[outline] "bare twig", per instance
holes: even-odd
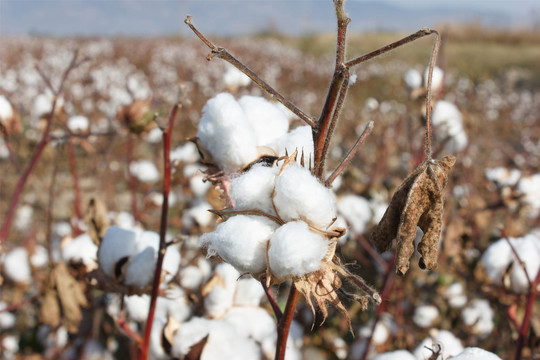
[[[315,123],[314,119],[293,104],[263,80],[255,73],[232,55],[224,48],[215,45],[196,29],[191,20],[191,16],[187,16],[184,22],[188,25],[193,32],[210,48],[212,53],[207,57],[208,61],[214,57],[218,57],[230,63],[250,78],[255,83],[265,91],[289,109],[302,120],[312,127],[315,127]]]
[[[275,360],[282,360],[285,358],[286,346],[287,341],[289,332],[297,302],[299,296],[299,292],[293,284],[291,287],[283,316],[278,324],[278,334],[276,350]]]
[[[437,57],[438,52],[440,43],[440,36],[438,32],[434,30],[430,32],[436,36],[435,42],[433,48],[429,66],[429,70],[427,87],[426,104],[426,122],[425,145],[425,160],[428,161],[432,159],[431,138],[431,109],[432,87],[432,81],[433,71]]]
[[[276,317],[277,322],[280,322],[281,318],[282,318],[283,314],[273,293],[272,292],[271,288],[267,285],[266,280],[267,282],[266,277],[261,278],[261,283],[263,287],[265,293],[269,301],[274,313]]]
[[[149,312],[146,323],[141,350],[140,360],[145,360],[148,358],[151,333],[160,283],[162,266],[167,246],[166,236],[168,213],[168,207],[171,178],[171,163],[170,159],[171,137],[175,119],[180,105],[178,103],[173,106],[170,114],[167,126],[163,131],[164,174],[163,177],[163,201],[160,228],[160,238],[159,249],[154,274]]]
[[[74,233],[77,237],[81,232],[79,222],[83,217],[81,203],[80,190],[79,185],[74,146],[73,142],[71,140],[67,142],[67,147],[71,176],[72,176],[74,196],[74,207],[75,215],[77,219],[77,223],[75,226]]]
[[[329,187],[337,177],[345,168],[350,162],[360,147],[371,133],[374,127],[374,122],[370,121],[354,145],[346,156],[338,166],[328,178],[325,183],[325,186]]]

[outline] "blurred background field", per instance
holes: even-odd
[[[149,130],[135,136],[117,115],[118,108],[149,98],[149,108],[166,118],[181,88],[183,104],[173,134],[173,148],[178,150],[173,183],[174,202],[170,210],[169,232],[172,237],[182,235],[191,238],[178,248],[184,257],[174,281],[182,285],[182,270],[205,257],[196,248],[196,237],[215,226],[216,219],[205,212],[207,207],[222,207],[217,193],[202,183],[198,157],[185,139],[195,136],[203,105],[211,97],[226,90],[238,97],[247,94],[265,96],[255,85],[236,80],[234,71],[221,60],[206,61],[208,49],[193,36],[137,38],[136,37],[80,38],[36,36],[0,37],[0,94],[10,101],[21,125],[5,133],[0,143],[0,214],[6,214],[16,185],[41,136],[40,121],[52,100],[34,65],[38,64],[55,85],[75,49],[90,59],[70,74],[51,133],[53,138],[25,186],[14,224],[2,249],[6,254],[22,246],[31,258],[42,245],[51,257],[63,257],[60,244],[53,244],[54,226],[63,221],[73,237],[87,230],[82,217],[91,197],[102,198],[113,218],[123,213],[144,228],[157,231],[160,218],[160,176],[162,159],[159,129]],[[488,246],[506,235],[513,237],[540,236],[540,33],[532,30],[492,29],[478,25],[440,26],[443,42],[438,64],[445,75],[435,97],[453,103],[459,110],[466,139],[456,145],[449,133],[435,131],[435,154],[439,158],[451,152],[458,157],[447,188],[439,270],[426,273],[413,266],[407,276],[395,278],[374,336],[371,327],[377,308],[362,312],[352,303],[351,316],[355,333],[352,337],[343,318],[335,310],[323,326],[312,326],[312,314],[303,304],[298,308],[299,348],[304,359],[361,359],[368,338],[373,342],[366,358],[397,349],[415,350],[425,338],[448,329],[463,346],[479,346],[507,359],[513,358],[517,331],[511,320],[512,311],[523,317],[526,293],[516,293],[509,284],[495,284],[486,274],[481,258]],[[379,289],[386,273],[382,264],[392,255],[386,252],[379,260],[365,242],[397,185],[422,160],[424,97],[415,95],[403,78],[411,68],[423,75],[432,49],[432,39],[421,39],[354,68],[355,78],[334,137],[328,166],[331,170],[351,147],[369,120],[375,122],[374,131],[334,187],[339,201],[347,195],[361,196],[372,204],[368,215],[343,214],[351,227],[361,222],[365,227],[352,231],[339,250],[345,262]],[[0,299],[6,306],[28,301],[10,312],[17,320],[8,327],[0,321],[1,358],[30,359],[79,356],[91,340],[98,358],[127,358],[132,346],[106,309],[106,295],[87,279],[88,263],[81,268],[81,258],[64,258],[76,279],[83,285],[90,305],[83,310],[83,319],[77,331],[68,332],[69,342],[62,342],[53,328],[44,336],[39,315],[49,269],[47,262],[32,265],[28,277],[17,279],[4,272]],[[291,36],[269,31],[251,37],[212,37],[303,110],[317,116],[324,101],[334,64],[334,34]],[[408,35],[395,32],[350,33],[348,57],[358,56]],[[523,355],[529,359],[540,359],[540,305],[537,298]],[[189,290],[184,286],[191,313],[202,313],[201,290],[207,278]],[[144,179],[131,165],[137,161],[157,171],[156,176]],[[480,303],[488,306],[475,319],[462,315]],[[452,302],[451,285],[464,298],[464,303],[458,306]],[[435,307],[435,316],[423,315],[418,309],[427,305]],[[85,116],[87,125],[76,125],[75,116]],[[141,323],[130,319],[133,330],[140,330]],[[291,128],[300,123],[292,118]],[[202,19],[193,20],[204,28]]]

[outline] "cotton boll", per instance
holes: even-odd
[[[277,167],[268,167],[261,164],[257,164],[248,171],[237,177],[232,179],[230,193],[237,210],[257,210],[262,211],[268,214],[275,214],[272,204],[271,198],[276,176],[279,170]]]
[[[246,118],[242,109],[231,94],[225,93],[220,93],[208,101],[203,109],[203,115],[198,126],[197,137],[212,156],[217,165],[227,173],[231,173],[237,171],[250,163],[258,157],[255,138],[251,127]]]
[[[211,328],[209,337],[201,356],[201,360],[227,359],[244,360],[251,360],[260,358],[260,351],[259,347],[254,340],[240,335],[234,326],[224,321],[214,321]]]
[[[312,130],[311,126],[308,125],[304,126],[300,126],[286,134],[277,138],[272,142],[266,145],[274,150],[278,156],[285,156],[286,154],[291,155],[298,149],[298,155],[297,162],[300,163],[302,152],[304,153],[304,162],[306,165],[313,164],[314,150]]]
[[[0,96],[0,123],[4,124],[5,126],[5,122],[13,116],[13,109],[10,103],[5,96],[1,95]]]
[[[287,166],[276,180],[274,198],[274,203],[281,218],[286,221],[290,221],[300,219],[307,221],[312,225],[320,228],[324,230],[330,225],[336,216],[336,209],[335,200],[332,192],[311,175],[309,170],[293,163]]]
[[[461,308],[466,304],[467,300],[467,296],[463,292],[463,284],[456,282],[452,284],[444,291],[443,296],[448,300],[448,304],[453,308]]]
[[[98,261],[101,269],[109,276],[114,278],[117,274],[114,273],[116,264],[120,259],[131,256],[137,252],[137,234],[133,231],[123,229],[117,226],[110,226],[107,230],[102,240],[98,253]]]
[[[203,277],[200,269],[196,266],[188,266],[180,270],[180,285],[184,288],[191,291],[195,291],[199,288],[203,281]]]
[[[16,322],[16,318],[14,314],[10,312],[4,311],[0,313],[0,329],[5,330],[11,329],[11,328],[15,326]],[[7,304],[2,301],[0,301],[0,311],[1,311],[7,308]]]
[[[169,314],[175,319],[180,322],[186,321],[190,317],[192,312],[190,306],[187,296],[184,290],[177,285],[173,285],[165,290],[165,296],[158,297],[156,305],[155,316],[166,320]]]
[[[258,306],[265,295],[263,288],[260,282],[252,278],[242,278],[237,281],[236,291],[235,293],[233,302],[235,306]]]
[[[188,164],[196,163],[199,159],[199,154],[196,146],[193,142],[189,141],[182,145],[181,145],[172,150],[170,154],[170,158],[171,162],[176,161],[182,162]]]
[[[162,317],[156,316],[154,319],[150,335],[149,358],[151,360],[167,360],[171,357],[167,355],[162,344],[163,336],[163,330],[167,323],[167,317]]]
[[[408,89],[413,89],[421,87],[422,83],[422,76],[420,72],[418,70],[414,69],[410,69],[403,75],[403,79]]]
[[[258,342],[262,342],[266,339],[275,337],[276,326],[274,320],[267,311],[259,307],[234,307],[228,311],[226,315],[223,319],[226,322],[232,324],[238,333],[247,338],[251,338]]]
[[[265,145],[271,143],[277,138],[286,134],[289,126],[289,120],[280,108],[261,97],[251,96],[246,95],[240,98],[238,102],[244,112],[247,119],[253,128],[257,145]]]
[[[0,348],[2,348],[7,359],[8,359],[15,355],[19,350],[19,341],[15,336],[11,335],[6,335],[8,336],[3,337]]]
[[[485,269],[488,276],[491,280],[497,284],[502,284],[502,275],[512,258],[511,250],[505,239],[500,239],[494,243],[489,246],[482,256],[481,261]]]
[[[472,326],[474,331],[484,338],[488,336],[493,330],[494,326],[493,318],[494,316],[494,312],[491,308],[488,301],[484,299],[475,299],[471,305],[463,309],[461,316],[464,323],[468,326]]]
[[[168,246],[164,257],[162,267],[162,271],[166,271],[166,274],[163,282],[166,284],[172,280],[176,275],[181,262],[181,255],[178,249],[172,246]]]
[[[89,128],[89,121],[87,117],[79,115],[75,116],[71,116],[67,121],[67,126],[71,132],[76,133],[86,132]]]
[[[30,262],[33,267],[37,268],[41,268],[46,266],[47,265],[49,261],[48,252],[46,248],[40,245],[39,245],[34,248],[34,252],[30,257]]]
[[[148,314],[150,303],[150,296],[145,294],[139,295],[124,296],[124,305],[127,311],[129,318],[135,321],[142,322],[146,321]]]
[[[144,138],[148,143],[153,144],[157,144],[161,142],[163,138],[163,130],[162,130],[158,127],[151,129],[144,137]],[[172,156],[172,152],[171,150],[171,154]],[[171,156],[171,160],[172,162],[172,158]]]
[[[360,196],[349,194],[339,199],[337,203],[337,208],[339,212],[347,221],[350,226],[351,231],[355,234],[363,234],[366,230],[368,224],[372,218],[372,212],[370,202],[366,199]]]
[[[523,195],[522,201],[526,204],[528,204],[531,208],[528,213],[529,218],[536,218],[540,212],[540,172],[531,176],[523,178],[520,180],[517,186],[517,190]]]
[[[67,243],[62,249],[62,257],[65,262],[79,262],[84,264],[88,268],[93,268],[96,264],[98,249],[97,245],[93,242],[91,238],[88,234],[84,233]]]
[[[501,358],[494,354],[488,351],[475,347],[467,347],[464,351],[450,359],[455,360],[502,360]]]
[[[171,352],[174,357],[182,357],[188,354],[192,346],[196,344],[209,334],[210,331],[213,326],[213,321],[205,318],[194,317],[189,321],[182,324],[181,325],[174,337]]]
[[[219,276],[218,284],[215,285],[204,299],[204,303],[207,314],[211,317],[216,318],[222,317],[226,312],[229,309],[233,306],[233,301],[236,288],[236,280],[240,275],[230,264],[220,264],[216,269],[216,276]]]
[[[132,256],[130,258],[126,266],[124,283],[129,286],[136,286],[140,288],[143,288],[150,284],[153,279],[157,255],[156,249],[152,247],[148,247]]]
[[[212,185],[210,181],[204,181],[205,176],[201,173],[200,173],[190,177],[189,182],[189,186],[195,198],[200,198],[201,200],[205,196]]]
[[[447,330],[438,330],[434,329],[430,331],[430,337],[427,338],[415,349],[414,354],[417,359],[427,359],[433,354],[429,349],[433,348],[433,344],[441,344],[443,351],[444,356],[453,356],[459,354],[464,349],[460,340]]]
[[[231,65],[227,65],[227,69],[223,75],[223,81],[227,87],[234,89],[246,86],[250,84],[251,80],[249,77],[235,67]]]
[[[4,262],[3,267],[4,272],[7,278],[14,282],[19,283],[25,284],[31,282],[31,270],[28,257],[28,253],[26,249],[22,247],[16,247],[5,255],[3,262]]]
[[[431,327],[434,322],[439,315],[439,311],[436,306],[430,305],[422,305],[417,307],[416,308],[413,316],[413,320],[416,325],[423,328],[427,328]]]
[[[444,75],[444,71],[440,68],[438,66],[434,66],[433,71],[431,85],[432,83],[432,91],[435,92],[440,89],[443,85]],[[429,68],[426,68],[424,75],[424,84],[427,89],[429,73]]]
[[[270,241],[270,247],[268,252],[269,266],[272,273],[277,279],[285,279],[292,276],[297,277],[318,270],[321,266],[321,261],[327,254],[330,242],[323,236],[310,230],[307,224],[301,220],[287,223],[276,230]]]
[[[370,205],[373,216],[372,215],[371,222],[372,222],[376,224],[380,222],[385,213],[387,208],[388,208],[388,204],[374,199],[370,200]]]
[[[404,350],[396,350],[396,351],[380,354],[375,357],[374,360],[417,360],[415,356],[408,351]]]
[[[141,160],[139,161],[134,161],[130,163],[129,170],[131,174],[135,177],[141,182],[145,183],[150,184],[156,183],[160,178],[160,174],[157,168],[154,163],[148,160]]]
[[[224,260],[236,268],[239,272],[244,273],[259,274],[265,271],[266,267],[266,254],[265,256],[266,245],[272,234],[278,226],[275,222],[263,216],[245,215],[237,215],[218,225],[215,231],[211,233],[207,233],[201,236],[200,241],[202,247],[207,247],[209,255],[218,255]]]
[[[517,184],[521,177],[521,171],[517,169],[509,169],[502,167],[496,167],[494,168],[488,168],[484,169],[484,176],[490,181],[495,183],[501,187],[509,186],[513,186]]]
[[[33,208],[29,205],[22,205],[17,209],[16,214],[14,220],[14,226],[17,230],[22,231],[26,230],[31,227],[32,217],[34,212]]]
[[[450,138],[449,138],[445,144],[445,150],[449,153],[456,153],[461,151],[465,149],[468,144],[468,137],[466,133],[462,130],[461,131],[455,134]]]
[[[213,219],[213,215],[208,210],[213,208],[207,201],[201,200],[196,202],[192,207],[188,208],[183,211],[182,222],[185,228],[189,228],[197,224],[203,227],[208,227],[212,223]]]

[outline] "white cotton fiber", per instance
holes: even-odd
[[[433,344],[439,344],[442,346],[444,357],[449,356],[453,356],[458,354],[464,350],[463,346],[460,340],[456,337],[450,332],[446,330],[437,330],[435,329],[430,331],[430,337],[428,337],[417,346],[414,353],[417,359],[428,359],[433,353],[428,349],[433,349]]]
[[[0,314],[0,329],[2,330],[6,330],[11,328],[15,326],[16,322],[16,318],[14,314],[10,312],[5,312],[1,310],[4,310],[7,306],[7,304],[1,301],[0,302]]]
[[[260,282],[250,277],[242,278],[237,281],[237,284],[233,302],[235,306],[258,306],[265,295],[263,288]]]
[[[396,351],[380,354],[375,357],[374,360],[417,360],[415,356],[410,353],[409,351],[403,350],[396,350]]]
[[[222,263],[216,267],[214,276],[218,276],[219,278],[218,284],[213,287],[210,292],[205,298],[204,303],[207,314],[211,317],[218,318],[223,316],[225,312],[233,306],[233,301],[237,283],[237,279],[239,278],[240,274],[234,267],[227,263]]]
[[[153,162],[148,160],[142,160],[138,161],[134,161],[130,163],[129,170],[131,174],[135,177],[141,182],[151,184],[156,183],[160,178],[160,174],[157,168]]]
[[[209,255],[217,254],[224,260],[233,266],[241,273],[261,274],[266,268],[266,255],[265,257],[266,244],[274,231],[278,226],[275,222],[263,216],[243,215],[237,215],[220,224],[214,232],[203,234],[200,239],[201,246],[206,247]]]
[[[39,245],[34,248],[34,252],[30,257],[30,262],[33,267],[40,268],[44,267],[48,264],[49,260],[48,253],[47,249],[43,246]],[[94,263],[96,259],[95,253],[94,256]]]
[[[240,210],[258,210],[270,214],[275,215],[271,200],[272,193],[275,182],[275,178],[279,170],[277,167],[268,167],[261,164],[256,164],[248,171],[237,177],[232,179],[230,193],[235,205],[235,209]]]
[[[13,109],[10,103],[5,96],[1,95],[0,96],[0,123],[5,123],[3,122],[9,119],[13,116]]]
[[[225,85],[234,89],[240,87],[249,85],[251,81],[249,77],[232,65],[228,64],[227,69],[223,75],[223,81]]]
[[[321,261],[327,253],[330,242],[323,236],[310,230],[307,224],[301,220],[287,223],[276,230],[270,241],[270,247],[268,252],[269,266],[272,273],[277,279],[284,279],[293,276],[297,277],[318,270],[321,265]]]
[[[368,224],[372,218],[372,212],[370,202],[366,199],[360,196],[349,194],[339,199],[337,203],[337,208],[339,212],[346,220],[350,227],[350,230],[355,234],[363,234],[366,230]]]
[[[67,126],[71,132],[77,133],[80,132],[84,132],[88,130],[89,128],[89,121],[87,117],[80,115],[70,117],[67,121]]]
[[[101,268],[106,274],[112,277],[115,276],[114,272],[115,264],[121,259],[132,255],[137,252],[136,244],[137,234],[133,231],[123,229],[117,226],[110,226],[107,230],[101,242],[98,252],[98,261]]]
[[[184,288],[191,291],[196,291],[203,282],[203,278],[200,269],[196,266],[191,265],[184,268],[180,270],[180,285]]]
[[[189,208],[184,209],[182,219],[182,223],[185,228],[190,228],[196,224],[203,227],[206,227],[210,225],[214,219],[215,216],[207,210],[212,209],[212,206],[204,200],[200,200],[195,202],[195,204]]]
[[[208,341],[202,353],[201,360],[231,359],[240,360],[251,360],[260,358],[260,351],[259,347],[254,340],[241,335],[232,325],[224,321],[216,320],[212,324]]]
[[[144,294],[142,295],[138,295],[124,296],[124,305],[127,311],[129,318],[134,321],[143,322],[147,319],[151,300],[149,295]]]
[[[530,176],[522,178],[519,182],[517,186],[517,190],[523,195],[522,201],[526,204],[528,204],[531,208],[528,213],[529,218],[534,218],[539,215],[540,209],[540,173],[537,173]]]
[[[506,239],[503,238],[492,244],[483,254],[481,260],[487,273],[491,280],[498,284],[502,284],[502,275],[512,261],[514,262],[510,274],[510,288],[517,293],[523,293],[527,292],[529,287],[527,279],[521,266],[515,257]],[[540,268],[540,238],[533,234],[529,234],[521,238],[509,238],[509,239],[520,258],[524,262],[530,277],[535,278]]]
[[[502,360],[500,357],[490,352],[480,348],[474,347],[467,347],[464,351],[450,359],[455,360]]]
[[[17,209],[16,214],[14,220],[14,226],[17,230],[22,231],[24,231],[31,227],[31,224],[34,211],[31,205],[23,205],[18,208]]]
[[[435,92],[442,86],[443,86],[444,75],[444,71],[440,68],[438,66],[434,66],[433,70],[432,79],[432,91]],[[425,69],[424,78],[424,84],[427,89],[428,84],[429,72],[429,67]]]
[[[247,120],[242,109],[232,95],[227,93],[221,93],[208,100],[203,109],[203,115],[198,126],[197,136],[205,148],[209,151],[217,165],[227,173],[232,173],[241,169],[256,159],[258,155],[256,147],[256,141],[251,126]]]
[[[517,169],[508,169],[504,167],[497,167],[493,168],[484,168],[484,175],[488,180],[493,182],[497,184],[497,185],[501,187],[508,186],[513,186],[518,183],[521,177],[521,171]]]
[[[143,250],[131,256],[126,266],[124,283],[129,286],[136,286],[140,288],[144,288],[151,283],[154,276],[155,265],[157,256],[156,249],[152,247],[148,247]]]
[[[470,306],[463,309],[461,316],[464,323],[468,326],[472,326],[474,332],[485,338],[493,331],[494,327],[493,316],[494,318],[494,312],[490,306],[488,301],[484,299],[475,299]]]
[[[443,295],[447,300],[450,307],[455,308],[462,308],[467,302],[467,296],[463,292],[463,286],[461,283],[455,282],[448,287],[444,292]]]
[[[179,161],[188,164],[194,163],[199,160],[199,155],[196,144],[188,140],[184,145],[180,145],[170,152],[170,158],[171,162],[175,161]]]
[[[270,143],[279,137],[287,133],[289,125],[289,121],[286,115],[279,107],[272,103],[261,97],[245,95],[239,99],[238,103],[241,106],[248,121],[251,125],[255,135],[257,145],[265,145]]]
[[[272,142],[266,145],[274,150],[279,156],[291,155],[298,149],[298,156],[297,160],[300,164],[302,151],[304,154],[304,162],[307,167],[311,163],[313,165],[314,148],[312,130],[311,126],[306,125],[298,127],[286,134],[277,138]]]
[[[335,200],[331,190],[327,188],[322,184],[311,174],[309,170],[294,163],[290,163],[276,180],[274,202],[281,218],[286,221],[301,219],[321,229],[326,229],[332,222],[336,216],[336,211]]]
[[[410,69],[403,75],[403,79],[408,89],[413,89],[421,87],[422,83],[422,76],[420,72],[418,70],[414,69]]]
[[[422,305],[417,307],[416,307],[414,312],[413,319],[414,323],[418,326],[424,328],[428,328],[432,325],[439,315],[439,311],[436,306],[430,305]]]
[[[29,283],[31,280],[31,270],[28,256],[28,252],[25,248],[21,247],[16,247],[8,253],[5,256],[3,260],[3,270],[7,278],[14,282],[21,283]]]
[[[88,234],[84,233],[73,239],[65,245],[62,249],[62,257],[64,261],[69,262],[79,262],[83,263],[86,267],[92,267],[96,264],[98,248],[92,240]]]
[[[171,351],[173,356],[182,357],[189,353],[190,348],[208,335],[213,324],[213,321],[204,318],[194,317],[189,321],[182,324],[181,325],[174,337]]]
[[[259,307],[244,306],[242,307],[235,307],[229,310],[223,320],[233,326],[242,336],[252,338],[258,342],[263,342],[266,338],[275,338],[276,325],[272,316],[264,309]]]

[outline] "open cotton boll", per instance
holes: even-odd
[[[269,167],[262,164],[256,164],[248,171],[239,176],[232,179],[230,193],[235,205],[235,209],[240,210],[258,210],[270,214],[275,215],[271,200],[272,193],[274,186],[276,176],[279,170],[277,167]]]
[[[294,163],[287,166],[276,180],[274,198],[274,203],[281,218],[286,221],[290,221],[300,219],[304,220],[321,229],[326,229],[332,222],[336,216],[336,209],[335,200],[332,191],[319,182],[307,169]]]
[[[242,168],[255,160],[258,156],[255,139],[251,126],[247,120],[242,109],[232,95],[228,93],[221,93],[208,100],[203,109],[203,115],[198,126],[197,136],[203,145],[209,152],[218,166],[227,173],[232,173]]]
[[[158,297],[156,305],[155,316],[166,320],[169,314],[175,319],[180,322],[186,321],[190,317],[192,312],[190,307],[190,303],[184,290],[177,285],[173,285],[165,290],[165,296]]]
[[[14,226],[17,230],[22,231],[26,230],[30,228],[33,214],[34,211],[31,205],[22,205],[17,209],[16,214],[14,220]]]
[[[238,332],[238,333],[247,338],[252,338],[259,343],[262,342],[266,339],[275,337],[276,325],[271,315],[265,310],[259,307],[234,307],[229,310],[223,320],[231,324]]]
[[[307,166],[310,162],[313,164],[314,155],[314,150],[312,130],[311,126],[307,125],[303,126],[300,126],[286,134],[277,138],[272,142],[266,145],[274,150],[278,156],[285,156],[286,154],[291,155],[298,149],[298,155],[297,162],[301,162],[301,154],[304,153],[304,162]]]
[[[464,351],[450,359],[455,360],[502,360],[500,357],[490,352],[480,348],[476,347],[467,347]]]
[[[436,306],[430,305],[422,305],[417,307],[416,307],[414,312],[413,319],[414,323],[418,326],[424,328],[429,328],[434,322],[439,315],[439,311]]]
[[[16,323],[16,318],[14,314],[10,312],[2,311],[4,312],[0,312],[0,329],[5,330],[7,330],[13,327]],[[0,301],[0,311],[4,310],[7,306],[6,302]]]
[[[490,181],[495,183],[501,187],[509,186],[513,186],[517,184],[521,177],[521,171],[517,169],[509,169],[502,167],[496,167],[494,168],[488,168],[484,169],[484,176]]]
[[[100,267],[105,273],[111,277],[118,275],[114,273],[116,263],[122,258],[131,256],[137,252],[137,235],[134,231],[123,229],[117,226],[110,226],[107,230],[101,242],[98,252],[98,262]]]
[[[417,360],[415,356],[408,351],[404,350],[396,350],[396,351],[380,354],[375,357],[374,360]]]
[[[141,160],[137,161],[130,162],[129,169],[130,173],[135,177],[141,182],[151,184],[156,183],[160,178],[160,174],[157,168],[154,163],[148,160]]]
[[[223,75],[223,81],[227,87],[231,87],[233,89],[240,87],[246,86],[250,84],[251,80],[249,77],[232,65],[228,64],[226,70]]]
[[[522,201],[530,206],[531,208],[528,213],[529,218],[536,218],[540,212],[540,172],[531,176],[523,178],[518,182],[517,189],[523,196]]]
[[[199,159],[199,155],[196,144],[188,140],[184,145],[180,145],[170,152],[170,158],[171,162],[176,161],[182,162],[188,164],[196,163]]]
[[[4,256],[3,264],[3,270],[7,278],[14,282],[19,283],[25,284],[31,282],[31,270],[28,256],[28,252],[25,248],[21,247],[16,247]]]
[[[4,355],[6,359],[12,359],[19,350],[19,339],[16,337],[12,335],[8,335],[4,337],[3,336],[0,348],[2,348],[4,352]]]
[[[452,284],[444,291],[443,295],[447,300],[450,307],[455,308],[460,308],[464,306],[467,302],[467,296],[463,292],[463,285],[457,282]]]
[[[209,334],[210,331],[214,322],[208,319],[198,317],[194,317],[189,322],[182,323],[174,337],[171,351],[172,355],[178,357],[182,357],[188,354],[192,346],[196,344]]]
[[[210,331],[208,340],[201,355],[201,360],[229,359],[242,360],[251,360],[260,358],[260,349],[254,340],[241,335],[234,326],[224,321],[217,320],[213,323]]]
[[[47,249],[43,246],[39,245],[34,248],[34,252],[30,257],[30,262],[32,266],[36,268],[40,268],[44,267],[48,264],[49,260],[48,253]],[[94,254],[94,256],[94,263],[96,259]]]
[[[275,222],[263,216],[245,215],[237,215],[218,225],[215,231],[201,236],[200,241],[201,246],[207,248],[209,255],[218,255],[225,261],[233,266],[241,273],[259,274],[265,271],[266,267],[266,244],[278,226]]]
[[[124,283],[129,286],[136,286],[140,288],[143,288],[150,284],[153,279],[157,256],[156,248],[150,247],[145,248],[145,249],[130,257],[126,266]]]
[[[265,145],[272,142],[277,138],[287,133],[289,126],[289,120],[283,111],[274,104],[261,97],[245,95],[239,99],[238,103],[242,108],[248,121],[251,125],[255,135],[257,145]]]
[[[0,123],[1,123],[5,125],[5,122],[13,116],[13,109],[10,103],[5,96],[1,95],[0,96]]]
[[[149,353],[148,360],[167,360],[171,357],[167,355],[163,346],[163,330],[167,323],[167,317],[156,316],[154,319],[150,335]]]
[[[232,308],[236,287],[237,279],[239,278],[240,274],[233,266],[227,263],[221,263],[216,267],[214,276],[220,277],[216,283],[205,298],[204,303],[207,314],[212,317],[217,318],[222,317],[228,309]]]
[[[151,299],[149,295],[144,294],[142,295],[138,295],[124,296],[124,305],[127,311],[129,318],[135,321],[142,322],[146,321],[148,317],[148,313]]]
[[[302,221],[293,221],[285,224],[277,229],[272,236],[268,252],[269,266],[272,273],[277,279],[285,279],[292,276],[297,277],[318,270],[321,266],[321,261],[327,254],[330,243],[325,237],[310,230],[307,224]]]
[[[360,196],[349,194],[340,198],[337,203],[337,208],[339,212],[346,220],[350,227],[351,231],[355,234],[363,234],[366,230],[368,224],[372,218],[372,212],[370,202],[366,199]]]
[[[418,70],[414,69],[408,69],[403,76],[403,80],[409,89],[413,89],[421,87],[422,83],[422,76],[420,72]]]
[[[144,136],[145,141],[151,144],[156,144],[161,142],[163,138],[163,131],[158,127],[152,129],[146,134]],[[171,153],[172,155],[172,150]],[[172,162],[172,157],[171,160]]]
[[[432,80],[432,84],[431,82],[433,92],[437,91],[441,87],[443,86],[444,75],[444,71],[436,65],[433,69]],[[426,90],[428,85],[429,71],[429,67],[425,69],[424,76],[424,84],[426,88]]]
[[[203,278],[202,274],[200,270],[197,266],[188,266],[180,270],[179,278],[180,276],[180,285],[184,288],[188,290],[193,291],[197,290],[203,282]]]
[[[433,344],[440,344],[442,347],[444,356],[454,356],[460,353],[464,350],[463,346],[460,340],[447,330],[440,330],[434,329],[430,331],[430,337],[428,337],[421,342],[419,346],[418,345],[414,351],[414,354],[417,359],[427,359],[433,354],[431,350],[429,350],[433,348]]]
[[[83,263],[87,267],[91,267],[95,266],[97,258],[98,248],[92,240],[88,234],[84,233],[73,239],[65,245],[62,249],[62,257],[65,262],[79,262]]]
[[[235,293],[233,302],[235,306],[258,306],[265,294],[260,282],[252,278],[242,278],[237,281],[236,291]]]
[[[182,223],[185,228],[189,228],[197,224],[203,227],[207,227],[212,223],[214,216],[207,210],[213,208],[210,204],[204,200],[199,200],[192,206],[190,208],[184,209],[182,219]]]
[[[472,326],[475,333],[477,333],[482,337],[486,337],[493,331],[494,327],[493,316],[494,318],[494,312],[490,306],[488,301],[484,299],[475,299],[470,306],[464,308],[461,314],[462,319],[466,326]]]
[[[89,128],[89,121],[87,117],[81,115],[77,115],[69,118],[67,122],[67,126],[71,132],[75,133],[84,132],[88,130]]]

